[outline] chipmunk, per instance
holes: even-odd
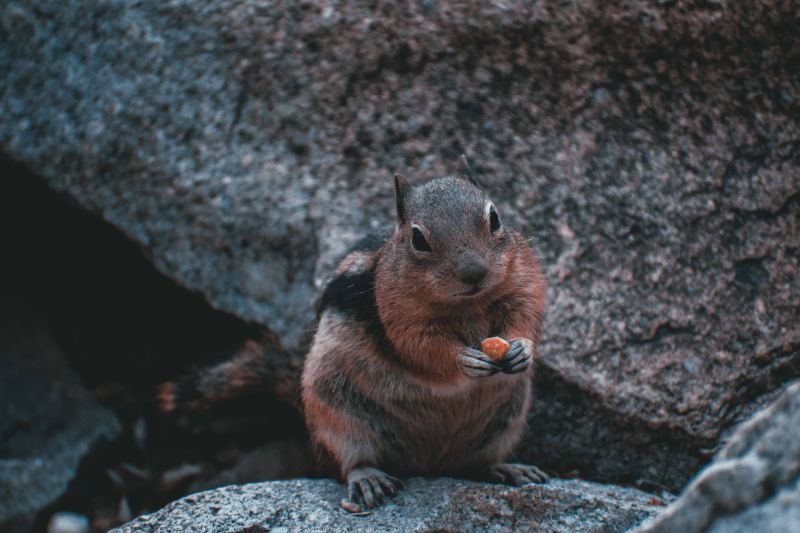
[[[319,323],[304,365],[301,384],[302,399],[311,440],[321,458],[336,468],[348,487],[342,506],[349,510],[376,507],[400,488],[399,478],[408,475],[464,474],[516,485],[547,480],[546,474],[534,466],[505,463],[524,428],[531,397],[532,358],[541,327],[546,285],[536,254],[521,235],[504,225],[495,206],[479,187],[463,154],[456,165],[456,174],[417,183],[395,174],[396,229],[386,240],[374,237],[363,240],[341,261],[319,300]],[[509,340],[511,349],[497,362],[476,348],[481,340],[495,335]]]

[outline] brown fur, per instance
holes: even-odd
[[[285,352],[275,336],[266,332],[262,337],[244,341],[240,347],[227,358],[215,364],[197,369],[175,381],[164,383],[156,387],[156,400],[159,410],[164,413],[204,410],[218,404],[226,402],[248,393],[261,391],[286,402],[294,407],[299,407],[299,377],[302,360],[298,355]]]
[[[350,301],[351,293],[332,293],[328,308],[323,308],[316,334],[305,364],[301,388],[308,427],[315,446],[334,462],[342,479],[358,480],[382,469],[395,475],[445,473],[484,469],[505,461],[524,428],[531,392],[531,367],[520,373],[476,377],[465,375],[457,363],[459,355],[488,336],[530,340],[528,347],[539,337],[546,285],[536,256],[521,235],[506,228],[492,233],[475,211],[487,201],[479,190],[462,179],[444,178],[427,183],[424,190],[403,190],[402,177],[398,182],[398,225],[394,235],[373,255],[360,250],[345,258],[337,270],[342,290],[373,291],[374,308]],[[464,296],[465,285],[453,272],[467,252],[485,259],[488,269],[480,293]],[[409,247],[411,224],[423,229],[437,254],[420,254]],[[431,209],[429,205],[445,206],[461,202],[448,212]]]

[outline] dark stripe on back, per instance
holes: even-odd
[[[329,309],[346,315],[362,323],[367,334],[372,337],[382,354],[396,363],[406,366],[399,357],[394,347],[389,340],[378,313],[375,291],[375,269],[374,264],[371,268],[357,273],[345,273],[334,277],[327,284],[319,301],[317,310],[319,314]],[[386,242],[386,238],[380,233],[367,236],[354,246],[350,253],[355,252],[375,252]]]
[[[338,275],[329,281],[318,304],[318,310],[320,314],[327,309],[333,309],[352,317],[362,322],[366,322],[377,313],[377,307],[374,288],[375,274],[374,269],[370,269],[356,273],[346,273]]]
[[[354,274],[348,273],[336,276],[328,281],[322,295],[317,304],[317,312],[319,316],[326,308],[333,308],[351,315],[360,320],[366,317],[370,313],[377,312],[374,293],[374,269]],[[339,264],[351,254],[355,252],[377,252],[385,243],[391,234],[387,227],[381,230],[367,235],[350,248]]]

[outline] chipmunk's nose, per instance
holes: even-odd
[[[456,263],[456,271],[459,277],[463,282],[471,284],[477,284],[484,278],[487,272],[486,262],[482,256],[476,252],[472,251],[467,251],[460,254]]]

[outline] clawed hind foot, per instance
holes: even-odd
[[[363,467],[352,470],[347,476],[348,492],[348,498],[342,501],[342,507],[351,512],[358,512],[376,507],[382,504],[386,498],[394,496],[402,486],[402,482],[398,479],[375,468],[369,467]]]
[[[490,476],[491,480],[502,483],[518,486],[530,483],[545,483],[550,477],[537,467],[531,465],[512,463],[503,463],[494,465],[490,467]]]

